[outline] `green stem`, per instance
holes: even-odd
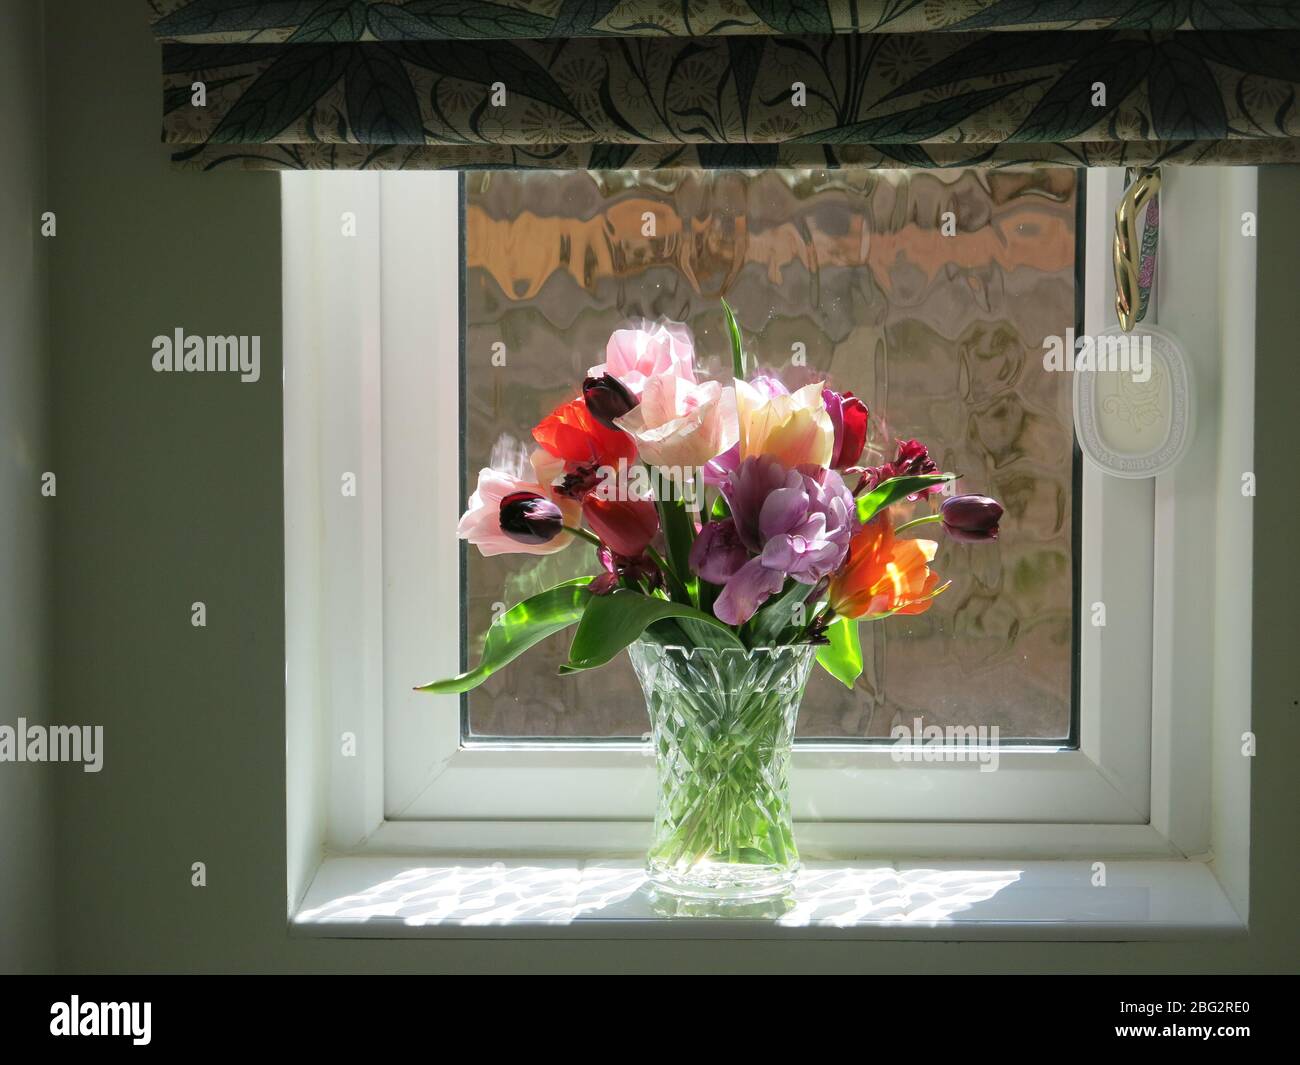
[[[941,514],[932,514],[913,519],[895,528],[895,534],[900,533],[915,526],[942,521],[943,519]]]
[[[587,541],[597,548],[602,546],[601,542],[598,537],[586,530],[581,528],[570,527],[566,525],[561,525],[564,530],[574,535]]]

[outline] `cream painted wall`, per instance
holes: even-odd
[[[48,720],[47,654],[49,615],[48,536],[56,500],[40,496],[41,472],[52,469],[48,433],[45,248],[39,232],[41,212],[45,210],[42,39],[42,6],[29,0],[0,0],[0,145],[4,145],[0,166],[0,725],[14,726],[20,717],[33,724]],[[72,767],[0,762],[0,972],[44,970],[53,965],[52,880],[53,840],[52,785]]]

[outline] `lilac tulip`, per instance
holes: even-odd
[[[835,471],[825,471],[818,477],[788,469],[771,457],[761,456],[743,461],[722,489],[734,516],[728,522],[706,523],[691,557],[692,567],[702,578],[725,585],[714,606],[715,615],[728,624],[743,625],[770,596],[780,591],[788,577],[811,586],[837,569],[844,559],[855,522],[853,498]],[[742,553],[753,556],[740,564]]]

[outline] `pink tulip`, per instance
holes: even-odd
[[[640,396],[649,377],[671,372],[689,383],[695,384],[693,341],[690,331],[684,324],[665,321],[655,323],[643,322],[639,327],[614,331],[607,344],[606,361],[588,370],[588,377],[599,378],[605,374],[615,377],[635,396]]]
[[[484,557],[515,553],[545,555],[563,549],[572,539],[572,535],[566,531],[543,543],[523,543],[507,534],[501,527],[501,504],[504,499],[517,493],[531,493],[552,501],[560,510],[564,524],[575,529],[581,521],[581,505],[575,501],[555,495],[549,487],[527,481],[490,468],[480,470],[476,491],[470,496],[469,505],[458,526],[457,535],[477,546]]]
[[[669,369],[646,380],[640,405],[616,420],[617,424],[635,439],[641,459],[652,465],[684,468],[702,466],[737,442],[737,425],[734,389],[712,381],[696,384]]]

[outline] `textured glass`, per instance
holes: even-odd
[[[666,646],[642,640],[628,651],[645,696],[657,765],[658,794],[654,833],[646,865],[653,881],[675,893],[708,896],[755,897],[781,891],[791,883],[799,865],[789,804],[788,770],[797,714],[815,651],[809,645],[748,651]]]
[[[879,172],[788,171],[481,173],[465,176],[465,471],[468,489],[495,449],[527,448],[530,428],[556,404],[574,397],[586,369],[602,360],[609,333],[637,317],[669,317],[690,324],[704,369],[724,379],[730,363],[718,297],[735,307],[750,352],[792,386],[822,375],[863,397],[871,409],[869,462],[876,462],[902,438],[926,441],[943,468],[960,472],[963,490],[992,494],[1007,504],[998,544],[965,546],[942,541],[934,568],[955,582],[927,614],[862,626],[866,668],[853,692],[814,669],[799,722],[799,737],[886,738],[895,724],[997,725],[1001,738],[1056,739],[1069,734],[1072,695],[1073,469],[1070,375],[1042,371],[1043,339],[1062,335],[1075,321],[1076,171],[1050,169],[1029,171]],[[480,737],[640,737],[650,729],[640,692],[625,655],[595,673],[557,677],[568,643],[562,634],[538,646],[467,697],[469,732]],[[495,609],[582,571],[589,559],[576,548],[542,559],[514,555],[483,559],[472,548],[466,552],[468,658],[475,659]]]

